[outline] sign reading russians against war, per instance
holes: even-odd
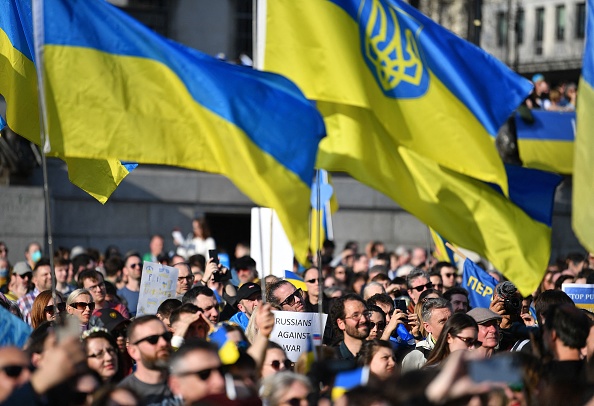
[[[328,315],[323,313],[323,324],[320,329],[320,318],[318,313],[279,311],[273,311],[275,318],[275,324],[270,337],[270,340],[282,346],[291,361],[296,362],[300,355],[308,349],[308,338],[311,334],[313,337],[317,337],[312,344],[317,345],[321,345],[320,338],[323,334]]]

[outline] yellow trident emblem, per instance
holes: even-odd
[[[372,0],[369,17],[365,26],[364,45],[365,56],[375,70],[375,75],[383,91],[390,91],[396,88],[402,81],[414,86],[419,86],[423,76],[423,67],[414,33],[409,29],[405,29],[405,53],[403,49],[403,44],[400,25],[394,9],[390,7],[383,7],[379,0]],[[367,0],[362,0],[358,14],[361,16],[361,12]],[[388,29],[391,25],[393,30]]]

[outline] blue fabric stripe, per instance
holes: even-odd
[[[525,122],[518,113],[515,116],[515,120],[518,140],[564,141],[573,142],[575,139],[575,124],[576,116],[575,112],[566,112],[544,111],[532,110],[531,112],[534,119],[533,123]]]
[[[5,128],[7,124],[5,120],[1,115],[0,117],[0,131],[4,129],[4,126]]]
[[[415,33],[419,22],[422,27],[418,38],[421,55],[426,66],[473,114],[492,136],[496,136],[498,130],[511,113],[530,93],[532,85],[529,81],[516,74],[494,57],[469,42],[464,40],[437,24],[409,5],[399,0],[378,0],[386,7],[390,6],[404,11],[408,16],[404,17],[403,13],[398,13],[401,29],[407,28]],[[357,22],[360,6],[369,0],[325,0],[330,1],[345,10]],[[501,103],[492,103],[493,94],[502,94],[501,89],[505,89],[505,95],[501,95]]]
[[[223,62],[160,36],[108,3],[100,0],[45,0],[46,19],[45,36],[46,45],[61,45],[93,48],[110,54],[146,58],[161,62],[169,68],[181,79],[196,102],[240,128],[258,147],[272,156],[285,167],[299,176],[306,184],[310,185],[315,158],[315,153],[294,154],[295,150],[311,145],[317,145],[325,133],[323,120],[318,113],[315,120],[303,121],[302,117],[311,118],[313,106],[293,83],[279,75],[257,71]],[[262,115],[256,119],[246,106],[252,106],[257,102],[262,111],[276,111],[275,115]],[[286,126],[286,122],[302,122],[303,126]],[[285,134],[280,138],[277,128],[283,128]],[[292,103],[277,103],[283,97]],[[88,21],[96,22],[89,26]]]
[[[584,49],[584,54],[582,70],[582,77],[590,86],[594,88],[594,52],[593,48],[594,34],[594,0],[588,0],[586,10],[587,14],[586,19],[586,33]]]
[[[521,167],[521,166],[505,164],[505,168],[508,179],[509,199],[526,213],[530,217],[550,227],[552,226],[552,220],[554,201],[554,195],[557,187],[564,178],[560,175],[535,169]],[[501,187],[490,183],[486,183],[502,194]]]
[[[34,62],[32,17],[31,0],[0,0],[0,30],[4,31],[14,47],[26,57]]]

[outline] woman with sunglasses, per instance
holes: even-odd
[[[89,291],[85,289],[77,289],[70,294],[66,302],[66,309],[70,316],[78,318],[81,326],[81,331],[87,330],[89,321],[95,306],[95,304]]]
[[[379,306],[371,305],[368,308],[370,312],[370,316],[369,329],[370,333],[366,340],[368,341],[381,338],[383,333],[386,326],[386,316],[383,310]]]
[[[56,292],[57,303],[55,307],[51,289],[40,293],[35,299],[32,306],[31,315],[31,324],[33,329],[37,328],[42,322],[47,321],[55,320],[57,315],[65,310],[66,304],[63,296],[60,292]]]
[[[455,313],[447,321],[436,343],[434,348],[429,355],[425,367],[437,366],[453,352],[459,350],[472,350],[483,345],[477,340],[478,330],[478,326],[475,320],[466,314],[462,313]]]
[[[266,351],[262,368],[261,375],[263,379],[267,377],[283,371],[292,371],[293,367],[293,363],[288,359],[285,352],[281,346],[273,342],[269,342]]]
[[[103,382],[118,383],[122,378],[122,374],[120,370],[120,365],[117,348],[117,343],[111,334],[104,328],[93,327],[82,333],[82,342],[87,355],[87,364],[89,368],[97,372],[101,377]]]
[[[364,342],[359,353],[358,363],[362,366],[368,366],[371,373],[372,373],[382,380],[387,379],[393,375],[396,365],[391,343],[383,340],[374,339],[374,340]]]

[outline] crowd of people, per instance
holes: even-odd
[[[398,247],[390,253],[381,241],[370,242],[361,250],[356,242],[348,242],[339,254],[330,240],[308,269],[295,264],[294,272],[302,277],[301,285],[271,274],[261,279],[256,262],[249,256],[249,244],[238,244],[229,268],[204,254],[216,245],[204,223],[196,219],[192,234],[175,242],[175,250],[166,254],[163,236],[151,236],[148,253],[122,252],[110,245],[103,254],[89,247],[60,248],[53,254],[53,268],[39,243],[31,243],[13,267],[8,261],[8,247],[0,241],[1,306],[0,363],[0,405],[232,405],[426,405],[579,405],[594,404],[592,357],[594,353],[594,314],[577,307],[561,287],[565,282],[594,283],[594,255],[571,254],[549,266],[539,288],[531,296],[523,297],[513,284],[493,269],[489,273],[499,280],[489,307],[472,307],[458,268],[450,262],[438,261],[423,248]],[[319,344],[304,350],[298,359],[290,359],[286,348],[270,338],[277,321],[276,312],[322,312],[329,316]],[[179,269],[175,297],[159,299],[157,314],[137,314],[144,261],[158,262]],[[340,377],[357,373],[355,381],[346,386]]]

